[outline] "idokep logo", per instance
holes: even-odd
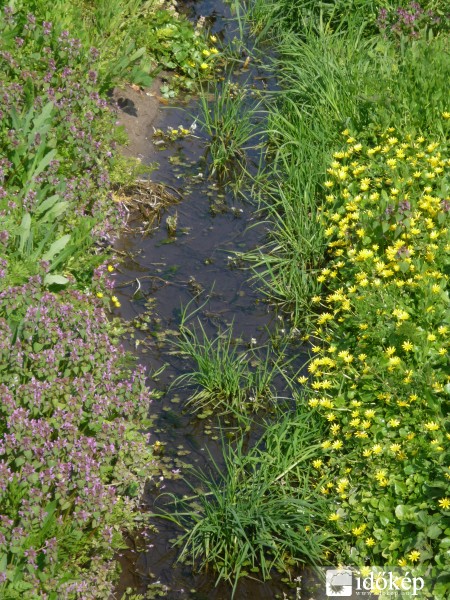
[[[352,571],[348,569],[328,569],[326,572],[326,593],[328,597],[351,597],[353,589],[353,578]]]

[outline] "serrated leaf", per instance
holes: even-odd
[[[36,215],[38,215],[44,212],[50,208],[59,200],[60,196],[56,194],[52,196],[51,196],[44,201],[39,204],[34,211]]]
[[[39,175],[50,163],[53,160],[57,153],[56,149],[52,149],[42,158],[38,165],[29,176],[35,178],[39,176]]]

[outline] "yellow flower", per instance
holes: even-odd
[[[95,295],[99,298],[103,298],[103,293],[99,292]]]
[[[442,508],[446,510],[450,508],[450,499],[446,497],[439,500],[438,503],[440,506]]]
[[[392,356],[396,351],[395,347],[388,347],[385,351],[385,352],[387,355],[388,356]]]
[[[210,38],[211,42],[215,43],[217,41],[217,37],[214,35],[210,35]]]
[[[374,546],[376,542],[375,541],[372,537],[370,537],[365,540],[365,542],[366,546],[370,547]]]
[[[363,524],[359,526],[352,529],[352,531],[353,535],[358,536],[360,536],[365,530],[367,526],[365,525],[367,524]]]
[[[416,550],[412,550],[407,556],[411,562],[417,562],[420,558],[420,552]]]
[[[397,428],[400,424],[400,421],[397,419],[391,419],[388,421],[388,425],[395,428],[396,426]]]
[[[404,567],[408,564],[407,563],[406,559],[403,558],[398,560],[398,564],[400,567]]]
[[[331,521],[337,521],[342,517],[337,513],[333,513],[329,515],[328,519]]]
[[[423,426],[429,431],[435,431],[439,429],[439,426],[436,422],[432,421],[427,423]]]
[[[403,342],[402,347],[406,352],[408,352],[412,351],[414,346],[413,345],[410,341],[406,340],[408,341]]]
[[[312,464],[313,464],[314,468],[318,469],[323,465],[323,461],[321,459],[317,459],[315,460],[314,460]]]
[[[204,49],[202,52],[202,54],[206,57],[210,56],[210,51],[208,49]]]
[[[118,302],[118,298],[115,296],[113,296],[112,295],[111,300],[113,303],[117,303]]]
[[[206,70],[210,67],[209,66],[207,63],[203,62],[202,64],[201,62],[200,68],[204,70]]]

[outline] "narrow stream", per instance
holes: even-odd
[[[169,353],[171,349],[161,338],[168,331],[178,329],[181,309],[190,303],[193,309],[206,302],[199,315],[206,332],[212,336],[221,328],[232,325],[235,337],[242,339],[242,344],[264,344],[278,321],[261,296],[249,283],[249,272],[236,265],[232,252],[249,250],[263,243],[265,230],[257,221],[252,203],[238,200],[208,177],[204,155],[205,149],[204,140],[200,131],[197,136],[170,143],[164,149],[150,142],[144,162],[157,161],[160,166],[151,179],[167,184],[180,192],[181,201],[167,209],[162,216],[160,225],[150,236],[128,235],[120,240],[118,249],[135,257],[124,262],[116,279],[116,293],[122,305],[120,314],[127,321],[142,317],[148,309],[147,332],[137,332],[135,340],[130,340],[130,347],[147,367],[150,374],[166,366],[151,387],[161,392],[161,397],[153,400],[150,411],[153,421],[151,443],[162,442],[165,457],[174,461],[177,470],[181,467],[181,474],[162,482],[160,489],[149,488],[143,499],[144,509],[151,511],[165,503],[160,494],[167,491],[179,495],[188,493],[189,489],[183,479],[182,461],[204,469],[209,465],[208,451],[220,465],[222,452],[215,419],[199,420],[186,406],[191,390],[168,388],[174,379],[188,367],[181,358]],[[127,587],[144,594],[155,581],[167,587],[167,599],[224,600],[231,598],[231,588],[226,585],[215,586],[215,573],[194,573],[191,565],[176,563],[178,551],[171,543],[179,532],[169,521],[157,520],[158,533],[144,540],[134,541],[135,547],[122,556],[122,576],[117,596]],[[195,21],[201,16],[206,16],[212,33],[225,40],[231,39],[230,9],[219,0],[204,0],[186,3],[189,16]],[[295,591],[273,581],[264,584],[247,579],[240,583],[235,598],[239,600],[295,598]],[[187,106],[172,106],[162,108],[155,126],[165,131],[168,127],[191,126],[193,116],[200,110],[194,100]],[[169,237],[165,224],[166,217],[177,214],[177,235]],[[256,69],[243,76],[252,84],[260,75]]]

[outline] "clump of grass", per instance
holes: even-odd
[[[204,89],[200,96],[200,102],[201,114],[198,120],[203,129],[208,135],[207,150],[211,163],[211,175],[217,174],[220,180],[225,182],[235,176],[241,176],[245,173],[248,162],[247,152],[252,146],[250,142],[260,134],[254,119],[261,102],[252,100],[248,90],[230,81],[225,81],[222,86],[214,85],[214,93],[212,97],[209,89]]]
[[[291,575],[291,569],[304,562],[314,565],[324,561],[325,551],[333,539],[324,530],[323,516],[326,512],[326,500],[314,489],[318,471],[310,464],[319,451],[316,441],[320,434],[318,425],[303,412],[297,415],[288,415],[279,423],[268,426],[264,435],[255,447],[246,454],[241,440],[235,449],[224,447],[225,470],[213,462],[216,473],[197,473],[202,491],[191,498],[175,504],[175,510],[164,516],[182,527],[186,532],[178,541],[183,547],[179,560],[191,559],[200,569],[209,566],[217,572],[217,581],[225,580],[233,586],[232,596],[234,596],[240,578],[247,576],[269,579],[273,568]]]
[[[273,379],[281,371],[280,364],[282,356],[273,361],[270,351],[266,350],[265,355],[260,357],[257,348],[240,349],[234,340],[232,326],[220,331],[215,337],[209,337],[200,320],[193,326],[188,326],[186,321],[192,318],[184,310],[180,327],[180,336],[174,343],[176,352],[192,360],[194,364],[194,369],[181,375],[175,380],[173,385],[195,385],[196,390],[189,400],[203,418],[215,413],[223,415],[234,416],[238,421],[247,420],[249,415],[273,402],[274,396]]]

